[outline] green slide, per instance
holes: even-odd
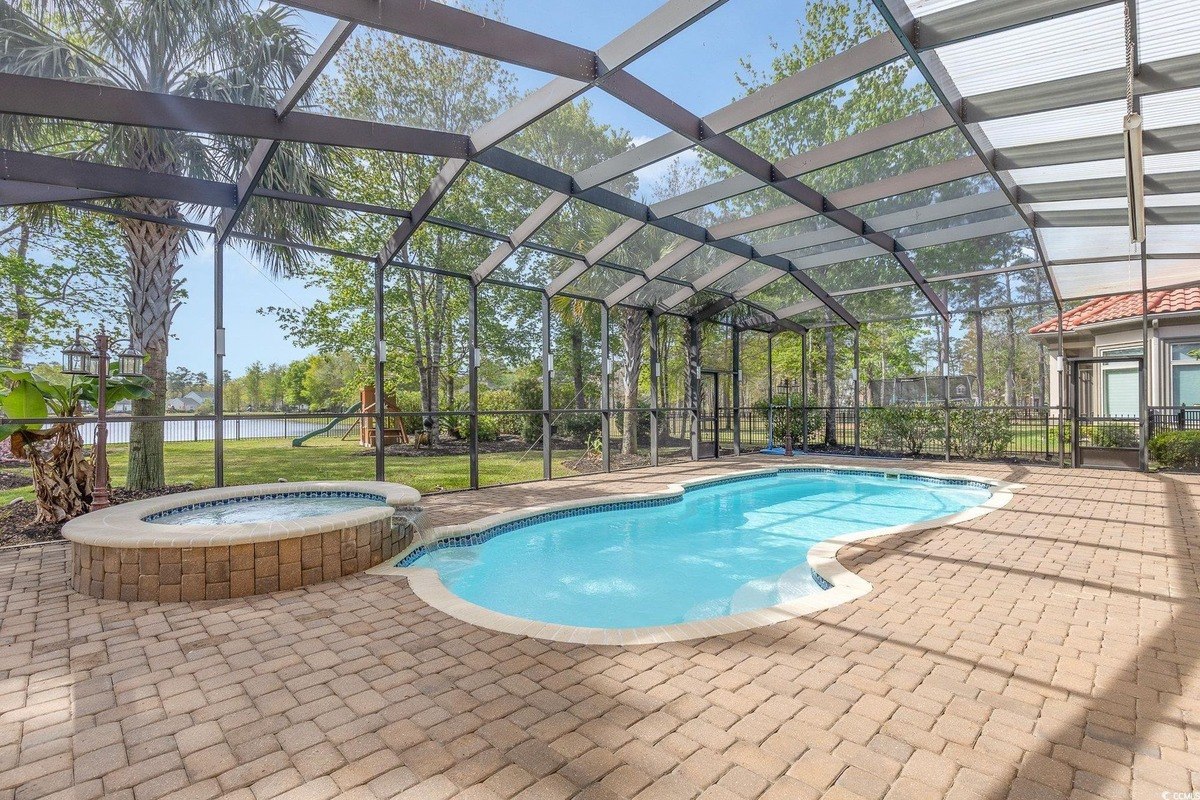
[[[362,405],[359,401],[345,413],[336,417],[328,424],[292,440],[292,447],[298,447],[302,446],[304,442],[313,437],[327,432],[347,418],[357,414],[361,411]]]

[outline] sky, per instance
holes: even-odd
[[[741,58],[747,58],[760,69],[768,67],[773,51],[769,31],[786,50],[799,35],[796,19],[803,15],[806,3],[798,0],[732,0],[628,67],[633,74],[702,116],[742,94],[735,79]],[[231,241],[225,256],[226,367],[237,377],[254,361],[286,363],[307,353],[289,342],[271,317],[257,313],[264,306],[303,306],[323,296],[319,289],[307,289],[300,280],[271,277],[251,259],[245,243]],[[656,4],[645,0],[607,0],[603,3],[553,0],[509,0],[502,6],[508,23],[594,50],[646,15]],[[188,296],[174,318],[170,364],[212,374],[212,241],[200,240],[196,252],[185,257],[182,271]],[[588,93],[600,121],[628,130],[639,143],[665,133],[664,127],[594,89]],[[550,80],[550,75],[512,66],[520,93],[532,91]],[[301,12],[301,22],[318,43],[333,25],[333,20]],[[638,173],[643,185],[652,183],[666,166],[666,161]],[[468,5],[483,14],[488,6],[476,2]]]

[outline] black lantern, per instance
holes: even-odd
[[[82,343],[77,333],[75,341],[68,347],[63,350],[62,356],[64,373],[74,375],[83,375],[94,374],[92,368],[92,354]]]
[[[143,369],[144,359],[143,354],[130,344],[118,357],[119,367],[119,374],[125,377],[137,377],[143,375]]]

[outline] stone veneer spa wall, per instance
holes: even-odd
[[[319,483],[311,482],[208,490],[119,505],[72,520],[64,529],[64,536],[73,542],[72,582],[74,590],[104,600],[167,602],[227,599],[298,588],[360,572],[396,555],[412,544],[420,519],[419,494],[407,486],[371,482]],[[315,491],[346,491],[375,493],[387,504],[353,511],[283,521],[220,525],[161,525],[145,519],[182,506],[268,494],[273,496]]]

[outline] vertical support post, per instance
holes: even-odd
[[[975,324],[976,336],[976,354],[977,389],[978,395],[976,406],[984,406],[985,369],[984,364],[983,329],[983,313],[979,306],[979,299],[977,293],[976,302]]]
[[[223,431],[224,415],[223,404],[224,382],[225,335],[223,305],[224,294],[223,289],[223,260],[224,244],[218,239],[214,244],[214,353],[214,486],[219,487],[224,486],[224,438]]]
[[[692,357],[688,357],[689,371],[688,381],[692,387],[692,401],[689,413],[691,418],[690,433],[692,457],[693,462],[700,459],[700,438],[701,382],[700,335],[698,323],[694,320],[688,319],[688,350]]]
[[[852,380],[854,419],[854,452],[856,456],[861,454],[861,421],[860,414],[861,410],[859,373],[860,369],[860,336],[859,329],[855,329],[853,337],[853,357]]]
[[[107,381],[109,362],[109,339],[102,324],[96,340],[96,351],[98,355],[96,374],[97,380],[97,421],[95,437],[94,464],[94,481],[92,497],[89,509],[93,511],[110,507],[110,498],[108,486],[107,437]]]
[[[551,395],[551,383],[553,370],[552,363],[549,295],[543,292],[541,306],[542,330],[542,380],[543,384],[542,401],[542,434],[543,456],[543,475],[545,480],[550,480],[552,476],[551,425],[550,409],[552,400]]]
[[[649,315],[650,337],[650,363],[649,367],[650,389],[650,415],[651,419],[650,434],[650,460],[651,466],[658,466],[659,428],[659,376],[660,372],[659,355],[659,314],[652,310]]]
[[[1058,315],[1057,320],[1057,335],[1058,363],[1057,376],[1058,382],[1057,425],[1058,447],[1058,460],[1060,469],[1065,466],[1064,414],[1068,404],[1066,377],[1066,359],[1064,345],[1063,320],[1063,309],[1061,303],[1056,301]]]
[[[1149,373],[1152,362],[1149,351],[1148,287],[1146,246],[1144,240],[1140,245],[1141,256],[1140,263],[1142,314],[1142,360],[1139,372],[1139,419],[1140,435],[1139,466],[1142,471],[1148,470],[1148,439],[1150,431],[1149,414],[1151,377]]]
[[[600,413],[602,454],[602,467],[605,472],[611,472],[611,389],[610,385],[612,372],[610,342],[610,329],[609,310],[606,305],[601,304],[601,367],[602,377],[601,384]],[[624,431],[625,436],[631,435],[629,431]]]
[[[801,452],[808,452],[808,409],[809,405],[808,394],[808,387],[809,331],[805,330],[802,336],[802,364],[801,387],[801,414],[802,418],[801,435]],[[790,403],[788,424],[791,425],[790,414]]]
[[[773,340],[776,333],[772,332],[768,334],[767,345],[767,418],[766,422],[767,428],[767,447],[772,450],[775,446],[774,433],[774,396],[773,365]]]
[[[375,480],[382,482],[385,478],[385,435],[386,423],[385,414],[384,369],[386,358],[386,350],[384,336],[384,277],[385,263],[376,259],[374,275],[374,318],[375,340],[374,388],[375,446]]]
[[[732,351],[733,371],[732,378],[733,450],[735,456],[741,455],[741,413],[742,409],[741,396],[742,389],[741,384],[742,375],[741,370],[741,332],[736,328],[732,328]]]
[[[951,417],[949,384],[950,358],[949,332],[950,320],[948,316],[941,321],[942,340],[941,344],[943,356],[940,360],[942,364],[942,385],[945,428],[945,458],[947,462],[951,461]]]
[[[468,363],[469,461],[470,488],[479,489],[479,429],[478,422],[479,376],[480,357],[478,335],[478,284],[472,279],[469,284],[468,311],[469,359]]]

